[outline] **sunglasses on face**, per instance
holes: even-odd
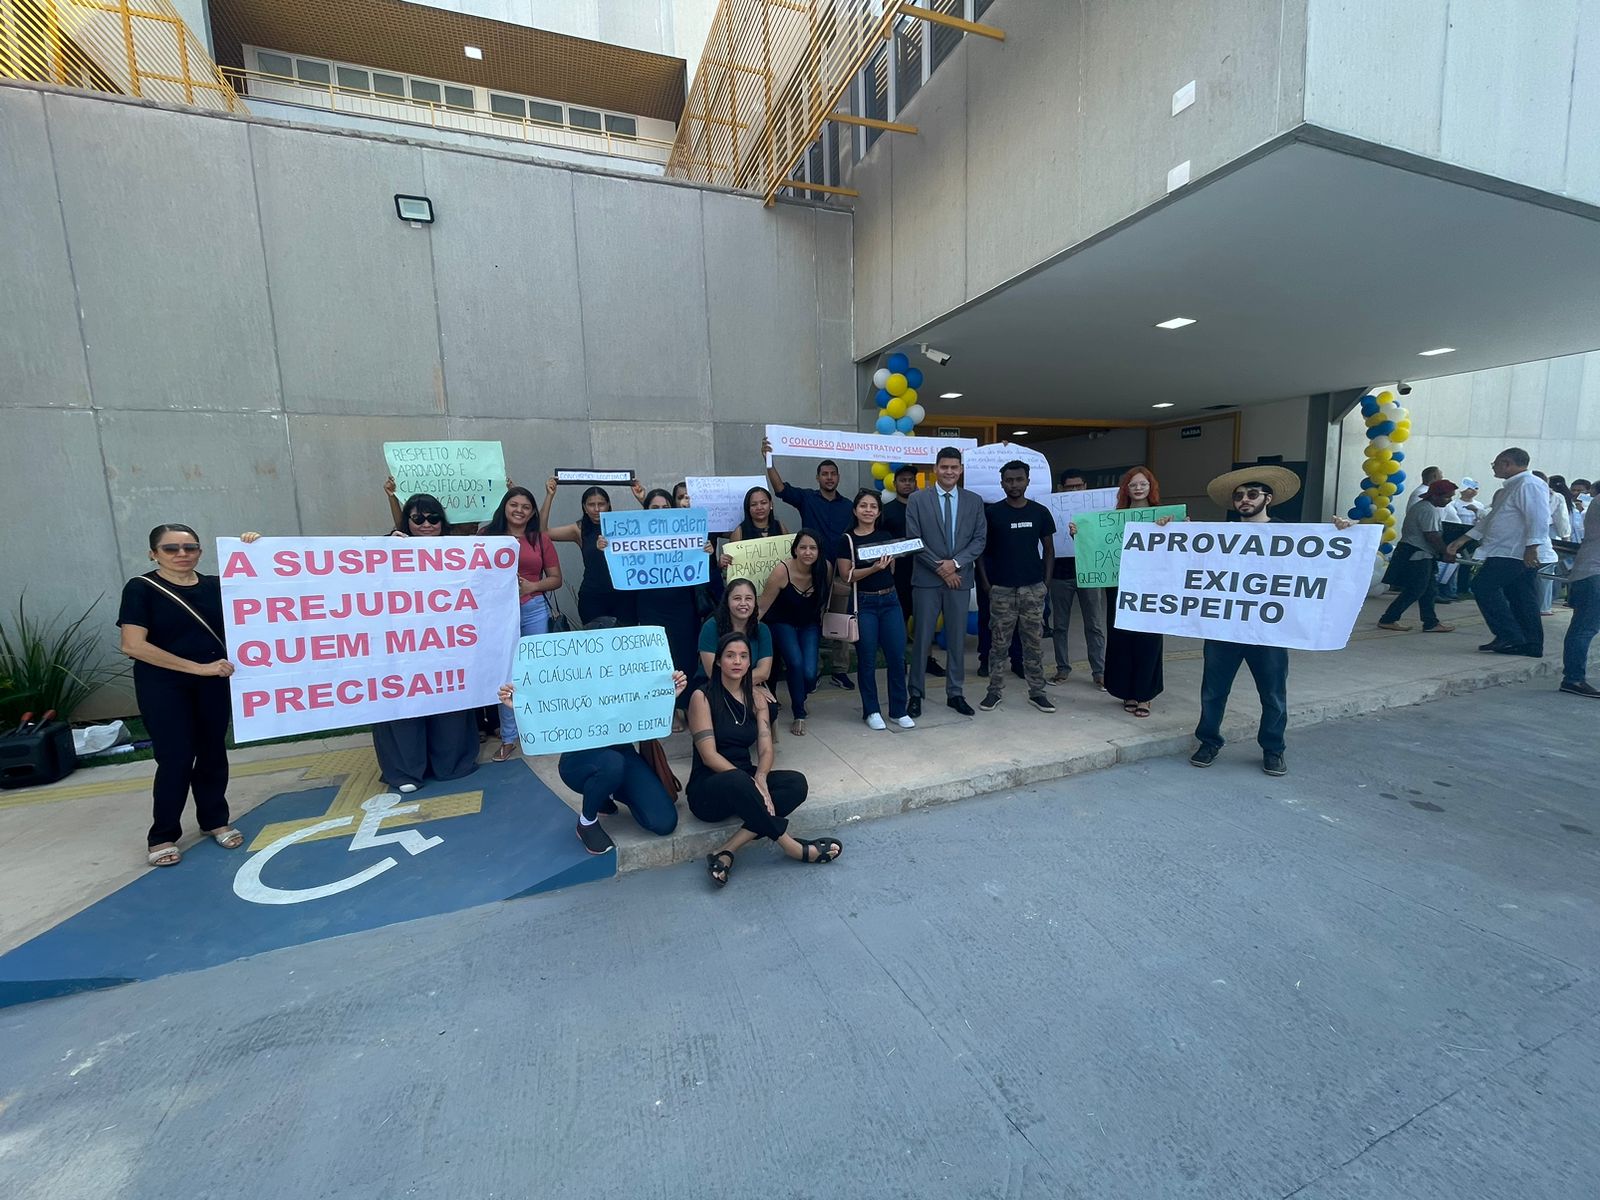
[[[413,513],[409,519],[413,524],[424,525],[438,525],[442,523],[442,518],[439,514],[419,513]]]
[[[200,552],[202,548],[198,543],[175,543],[171,544],[161,544],[157,548],[160,552],[171,555],[182,553],[191,554]]]
[[[1257,500],[1270,497],[1272,493],[1268,490],[1255,488],[1244,488],[1232,492],[1232,498],[1235,503],[1241,500]]]

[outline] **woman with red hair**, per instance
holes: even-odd
[[[1105,691],[1122,701],[1124,711],[1136,717],[1147,718],[1151,712],[1151,703],[1164,689],[1162,662],[1164,638],[1159,634],[1119,629],[1116,617],[1116,589],[1112,587],[1107,607],[1109,616],[1105,656]],[[1152,508],[1160,504],[1160,484],[1149,467],[1137,466],[1124,473],[1119,485],[1116,509]],[[1163,516],[1156,523],[1164,526],[1172,518]]]

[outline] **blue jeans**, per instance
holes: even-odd
[[[651,767],[631,744],[565,752],[558,759],[558,771],[562,782],[582,796],[584,819],[595,820],[609,799],[628,807],[637,823],[648,832],[661,836],[672,833],[678,823],[675,803]]]
[[[881,712],[876,677],[876,657],[881,648],[886,663],[889,708],[888,717],[895,718],[905,715],[907,704],[906,663],[906,626],[898,597],[893,590],[880,594],[859,594],[857,610],[859,637],[856,647],[863,717]]]
[[[1569,595],[1574,612],[1564,640],[1563,649],[1564,664],[1563,683],[1586,682],[1587,662],[1592,641],[1600,631],[1600,576],[1591,576],[1570,585]]]
[[[1203,649],[1204,665],[1201,689],[1201,716],[1194,735],[1200,743],[1220,749],[1225,744],[1220,729],[1233,683],[1241,664],[1248,665],[1257,689],[1262,711],[1258,731],[1258,742],[1264,752],[1281,754],[1284,750],[1287,715],[1286,696],[1288,654],[1284,648],[1249,645],[1227,641],[1205,640]]]
[[[768,628],[772,634],[777,652],[784,664],[793,718],[797,720],[806,718],[805,700],[808,694],[816,688],[820,673],[819,657],[821,636],[820,624],[797,626],[769,621]]]
[[[520,629],[523,636],[534,634],[544,634],[548,632],[549,614],[548,604],[543,594],[538,594],[520,605]],[[514,744],[519,740],[514,712],[510,705],[500,705],[501,739],[504,744]]]

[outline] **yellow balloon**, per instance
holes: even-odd
[[[897,397],[905,393],[909,386],[906,377],[898,372],[890,375],[885,385],[885,389],[893,396]]]
[[[1397,486],[1390,482],[1384,481],[1379,483],[1377,490],[1383,495],[1388,496],[1394,495],[1398,491]]]
[[[900,396],[896,396],[887,403],[884,411],[891,417],[897,420],[905,415],[908,407],[904,400]],[[894,380],[891,376],[891,385]]]
[[[1371,428],[1389,419],[1381,413],[1375,413],[1364,419],[1364,423],[1367,428]]]
[[[918,402],[918,395],[917,390],[908,386],[904,392],[900,394],[899,398],[903,401],[908,411],[914,405]]]
[[[874,478],[879,479],[887,479],[890,473],[888,464],[881,462],[873,462],[871,465],[871,472]]]
[[[1395,400],[1395,395],[1392,391],[1386,390],[1379,394],[1377,398],[1380,405],[1389,403]]]
[[[1410,431],[1409,429],[1396,427],[1397,429],[1389,435],[1392,441],[1398,443],[1402,443],[1408,440]]]

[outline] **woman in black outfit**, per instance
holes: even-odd
[[[789,835],[787,817],[805,801],[808,787],[805,776],[795,771],[772,771],[773,751],[767,706],[755,702],[751,681],[752,645],[746,634],[734,632],[721,639],[711,679],[690,699],[689,722],[695,753],[686,792],[689,809],[699,820],[714,823],[737,817],[743,825],[723,846],[707,857],[707,869],[715,887],[725,886],[738,849],[761,837],[771,838],[792,860],[827,864],[843,851],[837,838],[801,840]]]
[[[692,678],[698,667],[697,634],[700,621],[695,595],[697,589],[693,585],[644,589],[636,592],[636,619],[639,626],[659,626],[665,631],[674,668]],[[662,489],[654,489],[643,495],[643,507],[648,510],[675,508],[672,494]],[[680,697],[675,710],[673,732],[681,732],[683,728],[683,712],[687,705],[687,697]],[[635,496],[643,492],[642,486],[635,483]]]
[[[743,504],[744,516],[737,528],[726,537],[727,544],[773,536],[782,536],[787,532],[773,510],[773,497],[766,487],[755,486],[747,491]],[[724,553],[720,556],[718,565],[725,570],[733,564],[731,558]]]
[[[372,727],[372,739],[382,779],[401,793],[413,793],[426,778],[454,781],[476,771],[479,745],[476,709],[468,709],[375,723]],[[417,493],[407,498],[393,537],[444,537],[450,528],[441,502],[427,493]]]
[[[1109,615],[1106,643],[1104,684],[1108,693],[1121,701],[1125,712],[1137,718],[1149,718],[1153,701],[1164,689],[1163,661],[1164,640],[1161,634],[1121,629],[1116,618],[1116,588],[1110,588],[1107,609]],[[1137,466],[1126,472],[1120,481],[1116,509],[1155,508],[1161,504],[1159,484],[1149,467]],[[1155,522],[1159,525],[1167,525],[1172,517],[1166,515]],[[1068,526],[1076,536],[1076,525]]]
[[[153,789],[153,822],[147,835],[147,863],[166,868],[180,862],[181,817],[192,789],[199,828],[226,850],[242,846],[243,835],[231,826],[226,794],[229,775],[225,738],[231,715],[230,677],[235,667],[227,658],[219,577],[197,573],[203,549],[193,528],[182,524],[162,524],[150,531],[149,547],[156,569],[126,582],[122,595],[117,622],[121,629],[120,651],[133,660],[135,694],[157,763]],[[246,532],[241,540],[254,542],[260,535]]]
[[[601,546],[600,516],[613,510],[608,492],[600,486],[591,486],[581,494],[582,515],[577,523],[560,526],[550,525],[550,516],[558,484],[553,476],[546,483],[546,500],[541,513],[541,522],[552,541],[576,544],[580,550],[584,572],[577,599],[581,624],[586,628],[600,628],[603,620],[608,617],[615,626],[629,626],[636,623],[636,598],[634,593],[615,589]]]

